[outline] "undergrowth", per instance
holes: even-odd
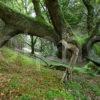
[[[60,81],[61,78],[63,73],[60,71],[50,69],[43,67],[42,62],[39,61],[39,60],[32,58],[29,57],[25,55],[9,49],[4,47],[5,48],[0,49],[0,100],[90,100],[91,97],[91,100],[99,100],[100,94],[100,90],[99,77],[94,76],[90,76],[86,74],[81,73],[81,71],[78,72],[80,73],[75,73],[77,72],[76,70],[74,74],[74,78],[72,82],[67,82],[66,84],[62,84]]]

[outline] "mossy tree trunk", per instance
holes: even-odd
[[[20,33],[26,34],[27,32],[30,35],[32,35],[44,38],[54,42],[57,42],[57,37],[58,37],[54,29],[50,26],[44,23],[39,22],[32,18],[26,16],[15,11],[14,11],[10,8],[6,6],[2,3],[0,1],[0,18],[4,24],[2,27],[4,28],[0,29],[0,47],[6,43],[6,41],[7,41],[12,37]],[[1,24],[1,20],[0,22]]]
[[[82,54],[83,58],[86,58],[88,56],[90,48],[88,47],[91,47],[92,41],[92,40],[96,35],[98,32],[98,31],[100,24],[100,17],[98,20],[98,13],[95,17],[95,13],[94,10],[95,10],[92,4],[91,5],[91,0],[83,0],[83,2],[87,10],[87,31],[89,36],[86,41],[83,45],[82,50]]]
[[[65,63],[66,61],[66,56],[67,48],[72,51],[72,55],[70,59],[69,68],[68,70],[67,68],[62,78],[62,81],[66,81],[66,79],[68,80],[72,79],[72,74],[73,66],[76,62],[78,55],[78,49],[77,45],[72,43],[73,39],[72,41],[73,33],[70,26],[65,20],[60,8],[58,0],[45,0],[46,6],[48,10],[52,23],[56,32],[59,36],[59,40],[60,40],[58,43],[58,47],[59,53],[63,53],[61,55],[62,61],[63,59]]]

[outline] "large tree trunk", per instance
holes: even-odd
[[[65,20],[63,15],[60,9],[60,7],[58,1],[59,0],[45,0],[46,6],[49,12],[51,19],[53,25],[57,33],[58,35],[59,33],[59,38],[63,39],[62,38],[62,35],[65,35],[67,37],[66,35],[73,35],[73,33],[70,26],[68,24]]]
[[[14,11],[8,7],[4,5],[4,4],[0,2],[0,17],[3,21],[7,27],[11,27],[6,29],[7,30],[9,31],[11,28],[11,32],[5,33],[7,32],[3,33],[2,32],[1,30],[0,33],[0,39],[1,37],[0,41],[1,47],[4,43],[4,41],[8,41],[11,37],[20,33],[24,33],[22,34],[28,33],[28,34],[40,37],[45,38],[51,41],[56,42],[58,41],[58,36],[55,31],[52,27],[40,22],[36,21],[33,19],[24,15]],[[2,38],[3,36],[5,39],[5,40]],[[4,34],[8,34],[8,36],[6,35]],[[5,28],[5,26],[3,27]],[[2,37],[1,35],[2,33]],[[13,34],[15,35],[12,35]]]
[[[83,51],[82,49],[83,53],[82,51],[83,57],[84,58],[85,58],[89,56],[89,53],[92,48],[93,44],[97,42],[100,42],[100,36],[94,36],[90,38],[83,47]]]
[[[72,76],[73,65],[75,64],[78,56],[78,49],[76,45],[72,43],[72,39],[73,33],[70,26],[68,24],[65,20],[61,11],[60,8],[58,1],[59,0],[45,0],[46,6],[49,12],[51,19],[53,25],[55,30],[59,36],[60,41],[58,43],[58,49],[59,53],[63,53],[61,54],[57,54],[63,57],[61,57],[66,63],[66,56],[67,48],[72,51],[72,56],[70,60],[69,67],[71,68],[67,69],[66,70],[62,78],[62,81],[66,81],[66,79],[68,80],[72,78],[73,77],[69,77]],[[70,44],[69,42],[70,40]]]
[[[98,13],[97,16],[94,16],[95,14],[93,5],[91,4],[91,0],[83,0],[83,2],[87,10],[87,31],[89,35],[88,39],[86,40],[82,48],[82,53],[83,59],[86,59],[86,56],[90,55],[89,54],[90,49],[93,43],[93,42],[95,39],[94,40],[96,33],[97,35],[98,31],[100,24],[100,20],[99,22],[100,18],[98,20]]]
[[[4,21],[0,19],[0,46],[1,48],[4,44],[5,45],[6,42],[14,36],[20,32],[18,30],[14,30],[16,29],[12,26],[6,25]]]
[[[94,57],[91,57],[90,53],[91,54],[90,50],[91,52],[92,47],[96,42],[100,42],[100,36],[95,36],[91,38],[90,39],[87,43],[83,48],[84,53],[83,51],[83,57],[84,57],[88,60],[94,63],[95,65],[100,66],[100,56],[99,58],[95,58],[95,56],[96,55],[91,55],[94,56]]]

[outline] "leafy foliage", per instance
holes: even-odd
[[[69,24],[73,26],[78,24],[81,20],[83,15],[84,10],[82,9],[84,8],[82,2],[79,0],[72,0],[74,1],[66,0],[60,0],[60,2],[61,8],[65,18],[68,22]]]

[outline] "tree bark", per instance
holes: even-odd
[[[91,38],[90,39],[84,47],[83,49],[86,50],[83,52],[84,53],[83,55],[84,55],[87,60],[92,61],[95,65],[100,66],[100,57],[99,58],[94,58],[92,57],[91,59],[90,54],[92,53],[90,51],[92,49],[92,47],[96,42],[100,42],[100,36],[95,36]],[[85,53],[84,52],[85,52]],[[94,55],[95,56],[95,55]]]
[[[37,21],[32,18],[26,16],[15,11],[14,11],[10,8],[6,6],[2,3],[0,1],[0,17],[4,22],[7,26],[9,26],[13,28],[13,31],[16,31],[24,34],[27,33],[31,35],[32,35],[48,39],[49,40],[54,42],[58,41],[58,36],[55,31],[52,27],[45,24]],[[13,37],[12,33],[13,32],[9,33],[11,37],[12,35]],[[3,35],[5,34],[2,34],[0,31],[0,35],[1,34]],[[19,33],[14,34],[16,35]]]
[[[100,21],[100,19],[97,18],[98,16],[98,13],[97,16],[94,16],[95,12],[94,14],[94,8],[92,4],[91,5],[91,0],[83,0],[83,2],[87,10],[87,31],[89,35],[89,36],[86,41],[83,45],[82,49],[82,53],[83,59],[87,58],[85,57],[88,56],[89,51],[91,46],[90,46],[92,42],[92,40],[96,35],[98,31],[100,24],[99,26],[100,22],[99,19]],[[96,22],[95,20],[96,19]],[[95,18],[95,17],[96,17],[96,18]]]
[[[87,30],[89,35],[93,34],[94,26],[95,28],[94,17],[94,8],[91,3],[91,0],[83,0],[83,2],[87,10]]]
[[[40,5],[40,0],[32,0],[32,1],[34,8],[36,16],[36,18],[41,18],[43,21],[44,19],[42,16]],[[31,37],[31,54],[34,54],[34,48],[36,47],[34,47],[36,43],[37,39],[37,36],[34,40],[33,35],[29,36]]]
[[[56,30],[57,34],[59,34],[59,35],[62,40],[62,35],[66,34],[65,35],[65,36],[68,35],[73,35],[73,33],[70,26],[68,24],[65,20],[60,8],[58,1],[59,0],[45,0],[46,6],[49,12],[51,19],[53,25],[55,30]]]
[[[83,57],[88,57],[89,55],[89,53],[94,43],[99,42],[100,42],[100,36],[94,36],[92,37],[88,40],[87,44],[83,46]]]
[[[55,30],[59,36],[60,41],[58,42],[58,51],[59,49],[59,43],[61,44],[61,47],[60,47],[62,55],[61,55],[63,60],[66,61],[66,55],[67,49],[71,50],[72,52],[72,56],[70,60],[69,67],[70,67],[69,69],[67,68],[63,76],[61,81],[63,82],[64,80],[66,83],[66,79],[69,80],[73,77],[71,77],[72,75],[73,65],[75,64],[78,56],[78,49],[76,45],[74,44],[72,44],[72,39],[73,33],[70,26],[68,24],[65,20],[60,8],[58,1],[59,0],[45,0],[46,6],[49,12],[51,19],[53,25]],[[69,42],[70,40],[70,44]]]
[[[36,16],[41,16],[42,14],[41,15],[40,3],[39,5],[40,1],[41,0],[32,0],[34,7],[34,11],[35,9]]]
[[[20,32],[17,30],[12,26],[6,25],[3,20],[0,19],[0,46],[1,48],[4,44],[5,45],[6,42],[14,36]]]

